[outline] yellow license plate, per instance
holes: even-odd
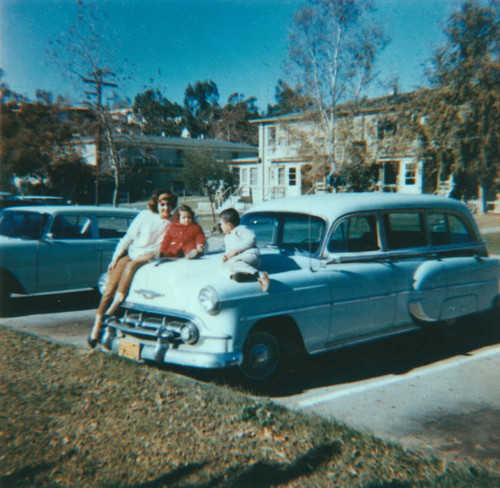
[[[123,339],[121,339],[118,346],[118,355],[134,360],[139,361],[140,359],[140,344]]]

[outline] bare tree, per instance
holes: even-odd
[[[302,139],[302,151],[313,163],[312,177],[317,181],[338,168],[335,155],[336,111],[338,104],[359,99],[365,89],[372,79],[374,62],[377,52],[386,45],[386,40],[381,31],[370,19],[372,9],[371,0],[309,0],[295,14],[289,40],[290,45],[286,67],[296,86],[296,91],[308,100],[309,104],[304,114],[304,118],[308,126],[317,125],[320,137],[307,138],[304,133],[300,135]]]
[[[77,20],[67,32],[54,42],[50,41],[48,52],[52,61],[61,68],[63,74],[69,77],[78,83],[86,94],[86,102],[95,116],[96,164],[96,182],[95,203],[99,204],[99,181],[102,167],[103,146],[106,152],[107,166],[103,170],[113,172],[115,184],[113,202],[116,206],[119,186],[120,161],[114,144],[112,120],[108,108],[102,103],[103,89],[108,88],[116,88],[117,84],[107,80],[116,78],[110,40],[104,19],[96,3],[85,0],[77,0]],[[83,86],[93,85],[93,91],[86,91]],[[102,144],[102,134],[104,130],[106,144]]]

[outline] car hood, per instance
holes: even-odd
[[[135,276],[126,302],[136,303],[184,311],[188,311],[198,304],[198,295],[201,289],[207,286],[211,286],[217,289],[219,293],[227,294],[230,290],[232,283],[227,272],[222,263],[222,253],[218,253],[191,260],[183,259],[154,261],[140,268]],[[257,287],[257,283],[252,284]]]
[[[262,296],[262,292],[257,281],[245,283],[237,283],[230,279],[230,274],[228,270],[222,263],[222,252],[217,254],[205,255],[200,258],[191,260],[181,259],[170,261],[154,261],[140,268],[136,274],[126,301],[128,305],[138,304],[149,307],[156,307],[192,313],[196,313],[199,307],[198,294],[205,287],[210,286],[216,291],[221,300],[239,300],[256,295]],[[269,273],[272,279],[279,280],[287,273],[300,270],[308,264],[310,260],[302,256],[287,255],[275,249],[263,251],[261,268]]]

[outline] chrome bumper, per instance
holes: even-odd
[[[114,319],[107,319],[101,343],[104,349],[124,357],[139,361],[151,361],[162,364],[173,364],[182,366],[211,369],[223,369],[238,366],[242,363],[243,357],[242,353],[229,352],[225,353],[213,353],[201,351],[195,346],[186,346],[180,349],[175,342],[175,337],[164,329],[160,335],[158,332],[143,330],[139,332],[136,328],[124,326]],[[221,340],[227,340],[230,338],[217,337]],[[132,347],[122,347],[124,344]],[[133,351],[131,354],[125,351]]]

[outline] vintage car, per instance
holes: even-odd
[[[244,376],[252,380],[267,380],[303,351],[314,354],[426,327],[499,306],[500,262],[488,254],[474,221],[464,204],[451,199],[422,195],[415,196],[383,193],[343,193],[284,198],[258,204],[242,216],[242,223],[255,231],[262,256],[262,269],[269,273],[270,287],[264,293],[257,282],[237,283],[222,272],[221,254],[207,254],[196,260],[158,260],[143,267],[137,272],[121,313],[106,319],[102,347],[132,359],[204,368],[239,367]]]
[[[126,231],[137,211],[130,209],[120,209],[91,206],[45,206],[8,207],[0,213],[0,307],[4,314],[11,294],[32,294],[65,291],[97,287],[98,279],[106,269],[119,239]]]

